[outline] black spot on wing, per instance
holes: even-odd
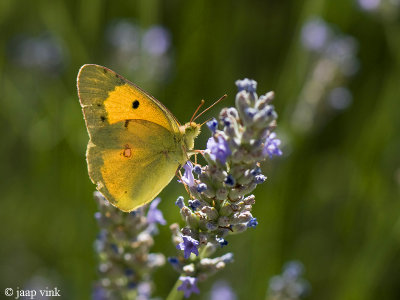
[[[137,109],[138,108],[140,103],[139,102],[138,100],[134,100],[132,103],[132,107],[133,109]]]

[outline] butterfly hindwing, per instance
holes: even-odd
[[[129,211],[152,200],[172,179],[179,165],[185,160],[183,152],[177,145],[177,141],[173,134],[158,124],[143,120],[130,120],[126,126],[120,122],[95,131],[88,146],[87,157],[89,169],[89,174],[93,182],[97,184],[100,192],[112,203],[124,211]]]

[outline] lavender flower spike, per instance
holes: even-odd
[[[189,258],[191,253],[194,253],[197,257],[199,254],[198,249],[199,243],[200,242],[194,239],[189,236],[182,236],[183,242],[176,246],[177,249],[179,250],[183,250],[184,252],[184,258],[187,259]]]
[[[258,222],[251,213],[252,207],[255,203],[255,196],[250,193],[267,178],[260,169],[260,164],[270,156],[283,154],[279,148],[280,141],[273,132],[276,127],[277,114],[271,104],[275,93],[270,92],[258,98],[256,91],[257,84],[254,80],[246,79],[237,81],[238,91],[235,101],[236,107],[225,108],[221,110],[218,120],[214,119],[207,123],[212,135],[207,144],[207,150],[198,152],[203,156],[207,164],[202,166],[196,162],[195,171],[191,163],[186,164],[182,182],[190,186],[187,190],[189,194],[188,204],[184,203],[183,198],[176,202],[179,208],[184,224],[183,228],[178,223],[171,224],[172,240],[177,249],[184,251],[178,254],[177,263],[173,264],[174,269],[179,272],[183,283],[178,289],[187,292],[187,297],[191,294],[194,280],[204,281],[233,261],[233,253],[228,253],[217,258],[212,255],[219,249],[229,246],[226,237],[231,234],[237,234],[256,227]],[[176,287],[170,294],[176,293]],[[191,256],[193,252],[197,257]]]
[[[199,294],[200,292],[196,284],[197,284],[197,278],[188,276],[182,276],[179,278],[182,282],[182,284],[176,289],[183,292],[185,298],[189,298],[192,293],[194,293]]]

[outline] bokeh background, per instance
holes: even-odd
[[[259,223],[258,227],[228,238],[229,245],[220,252],[234,251],[236,261],[200,287],[202,294],[192,299],[207,299],[212,283],[222,278],[229,283],[239,299],[265,299],[270,277],[280,273],[284,262],[295,259],[301,261],[306,269],[304,276],[313,288],[307,299],[400,299],[400,40],[399,1],[391,0],[186,1],[134,0],[37,1],[1,0],[0,5],[0,122],[1,133],[0,280],[1,296],[5,287],[59,287],[63,299],[89,299],[96,276],[96,258],[93,245],[98,229],[93,216],[97,208],[92,196],[94,188],[87,175],[85,152],[88,139],[76,92],[76,76],[81,64],[95,63],[107,66],[139,85],[159,99],[183,122],[188,121],[202,98],[210,103],[226,93],[230,97],[203,118],[216,116],[221,107],[234,105],[235,80],[247,77],[257,80],[259,95],[273,89],[276,94],[275,107],[280,116],[277,132],[282,141],[283,156],[262,167],[269,180],[255,191],[257,202],[253,212]],[[185,190],[174,180],[162,193],[161,208],[169,224],[180,219],[174,202]],[[167,265],[156,272],[156,296],[165,297],[178,275]],[[175,255],[169,231],[166,225],[157,237],[153,251]],[[203,149],[209,134],[206,129],[197,142],[197,148]]]

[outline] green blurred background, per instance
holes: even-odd
[[[305,275],[312,287],[311,299],[400,299],[400,36],[399,7],[394,0],[366,1],[361,5],[354,0],[221,1],[109,1],[103,0],[45,1],[1,0],[0,5],[0,123],[1,127],[0,289],[1,296],[6,287],[59,287],[63,299],[88,299],[96,276],[96,260],[93,245],[98,229],[93,216],[97,208],[92,196],[94,188],[87,175],[85,152],[88,139],[76,92],[76,76],[80,66],[86,62],[105,65],[138,84],[164,103],[183,122],[187,121],[203,97],[210,103],[225,93],[230,97],[209,113],[207,117],[216,116],[220,107],[234,105],[235,80],[247,77],[257,80],[259,95],[273,89],[276,93],[275,107],[280,117],[277,132],[283,143],[284,156],[262,167],[269,180],[255,191],[257,201],[253,213],[259,222],[258,227],[228,238],[229,246],[219,253],[234,251],[236,262],[199,287],[203,294],[192,299],[205,299],[213,281],[223,277],[231,284],[239,299],[265,299],[269,277],[281,272],[282,264],[291,259],[301,260],[307,269]],[[307,21],[324,19],[332,36],[348,39],[351,50],[342,55],[334,48],[333,57],[339,53],[340,63],[324,52],[307,49],[307,38],[313,42],[325,30],[307,32],[304,28]],[[162,192],[161,208],[169,224],[180,219],[174,201],[185,189],[174,181]],[[178,275],[167,265],[156,272],[157,295],[165,298]],[[154,251],[174,256],[175,251],[166,225],[157,237]],[[206,129],[197,143],[197,148],[203,149],[209,134]],[[339,71],[341,62],[347,68],[346,72]]]

